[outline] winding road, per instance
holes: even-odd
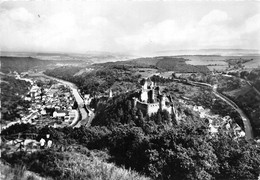
[[[246,137],[246,139],[252,139],[254,138],[252,128],[250,121],[250,120],[247,116],[243,111],[243,110],[238,107],[235,102],[234,102],[222,94],[217,92],[213,87],[211,84],[196,82],[192,82],[188,82],[194,85],[200,86],[209,87],[212,89],[214,94],[218,97],[224,101],[237,111],[240,115],[242,119],[244,125]]]

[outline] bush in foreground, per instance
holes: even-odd
[[[61,152],[50,150],[46,150],[37,152],[30,154],[23,152],[19,152],[9,155],[3,155],[3,158],[10,163],[20,165],[24,164],[25,168],[29,170],[37,173],[44,177],[50,177],[54,179],[59,179],[66,180],[64,179],[73,180],[85,180],[89,179],[94,180],[108,180],[112,179],[129,180],[145,180],[150,178],[142,176],[135,172],[124,168],[118,167],[111,163],[107,163],[101,160],[101,159],[94,155],[92,151],[89,151],[85,148],[81,148],[77,150],[73,148],[69,149],[71,150]]]

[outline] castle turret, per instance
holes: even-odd
[[[151,87],[150,85],[151,89],[154,89],[155,86],[153,81],[151,81]]]
[[[146,89],[142,89],[141,92],[141,96],[140,97],[141,101],[146,102],[148,101],[148,93]]]
[[[144,84],[142,88],[142,89],[147,90],[148,88],[148,84],[146,79],[144,83]]]
[[[155,98],[155,91],[156,90],[153,89],[149,90],[148,95],[148,102],[150,103],[154,103],[156,101]]]
[[[166,96],[164,93],[161,97],[160,102],[160,107],[162,111],[166,105]]]

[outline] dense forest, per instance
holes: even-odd
[[[28,124],[16,124],[0,132],[4,143],[17,138],[12,134],[20,134],[20,138],[39,140],[49,134],[53,143],[52,148],[33,152],[19,151],[14,153],[2,152],[2,158],[3,160],[16,166],[24,166],[29,170],[38,173],[43,177],[51,177],[55,179],[87,179],[96,176],[87,172],[83,173],[85,167],[98,158],[102,159],[102,162],[113,163],[120,167],[133,170],[152,179],[181,179],[196,179],[207,180],[214,179],[218,180],[229,179],[257,179],[260,169],[260,150],[257,144],[253,141],[248,141],[243,138],[237,139],[221,131],[216,135],[210,134],[207,121],[199,118],[198,114],[188,109],[183,109],[179,107],[186,116],[182,120],[177,122],[170,114],[164,111],[160,111],[150,117],[144,114],[133,106],[132,97],[137,95],[135,91],[131,91],[120,95],[116,95],[112,98],[95,98],[90,106],[95,107],[96,116],[92,123],[92,127],[86,127],[74,128],[70,127],[58,128],[47,127],[37,128],[36,126]],[[121,73],[121,69],[126,67],[116,67],[112,66],[113,72],[106,69],[92,71],[97,77],[108,78],[115,77],[114,84],[120,78],[131,81],[129,78],[131,74]],[[161,83],[169,81],[171,79],[164,79],[154,76],[153,79]],[[58,69],[60,72],[67,73],[66,68]],[[88,77],[87,73],[82,77]],[[99,153],[91,156],[94,152]],[[76,72],[78,69],[70,70]],[[68,78],[73,78],[73,76],[68,76]],[[83,160],[88,163],[83,164]],[[70,170],[72,166],[75,170]],[[123,71],[129,71],[125,68]]]
[[[245,113],[249,118],[250,118],[255,137],[259,137],[260,135],[260,119],[259,121],[260,113],[260,96],[258,92],[256,92],[260,90],[260,71],[259,69],[255,69],[249,72],[247,71],[243,71],[239,73],[229,73],[230,77],[223,78],[219,78],[218,82],[219,86],[218,91],[225,94],[227,96],[235,102]],[[249,85],[244,81],[248,81],[251,85]]]
[[[196,66],[188,64],[185,62],[189,59],[178,58],[168,57],[162,57],[162,59],[161,60],[157,62],[156,67],[166,70],[171,71],[186,73],[192,73],[197,72],[206,73],[210,72],[207,66],[202,66],[196,65]]]
[[[158,69],[162,71],[172,71],[184,73],[208,73],[210,72],[207,66],[201,65],[191,65],[186,63],[187,60],[188,62],[188,59],[173,57],[174,56],[164,56],[160,57],[144,58],[139,58],[131,60],[125,61],[111,62],[103,63],[102,65],[106,66],[111,65],[116,65],[114,64],[121,65],[125,65],[134,67],[145,68],[145,67],[148,68],[148,67]]]
[[[129,168],[154,179],[199,179],[204,180],[215,179],[219,180],[228,179],[257,179],[260,169],[260,150],[254,142],[247,141],[244,139],[234,139],[223,132],[219,132],[218,136],[212,136],[209,132],[206,124],[197,119],[188,121],[184,121],[180,124],[176,124],[170,127],[163,123],[159,125],[148,121],[144,121],[145,126],[138,126],[132,123],[126,124],[119,123],[115,126],[96,126],[88,128],[84,127],[76,128],[67,127],[63,128],[57,128],[45,127],[38,129],[34,126],[29,124],[15,125],[6,130],[2,131],[2,136],[9,140],[13,138],[7,134],[16,134],[20,132],[25,139],[28,133],[33,132],[39,134],[34,138],[38,140],[48,134],[50,134],[55,145],[52,149],[30,153],[22,152],[18,152],[11,154],[2,153],[2,158],[6,161],[17,165],[22,164],[26,166],[29,170],[36,172],[45,177],[47,176],[57,179],[70,179],[73,177],[79,177],[76,179],[82,179],[86,178],[79,175],[80,171],[70,171],[60,168],[62,162],[68,158],[66,154],[75,152],[80,153],[82,158],[88,153],[85,149],[102,151],[107,157],[104,161],[116,163],[119,166],[123,166]],[[146,130],[149,129],[149,134]]]
[[[94,95],[99,95],[100,93],[104,93],[110,88],[125,92],[126,89],[134,89],[138,84],[138,80],[140,77],[133,74],[133,73],[130,69],[123,65],[112,65],[110,66],[100,67],[90,72],[84,73],[79,76],[74,75],[81,69],[78,67],[73,67],[68,66],[56,68],[52,70],[45,71],[45,74],[48,75],[66,80],[75,83],[81,91],[82,93]]]
[[[253,69],[253,70],[249,72],[249,71],[233,72],[229,72],[228,74],[239,78],[244,79],[248,81],[259,91],[260,91],[260,69]]]
[[[15,119],[20,117],[20,115],[19,115],[21,111],[26,111],[26,110],[29,106],[29,102],[24,100],[22,97],[28,93],[30,85],[30,83],[22,80],[18,80],[13,77],[8,76],[5,76],[1,77],[1,112],[2,116],[1,119],[2,123],[5,121],[14,121]]]

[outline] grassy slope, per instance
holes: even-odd
[[[13,167],[10,167],[10,166],[6,164],[1,161],[0,162],[0,179],[3,180],[51,180],[51,178],[45,178],[41,177],[38,175],[30,171],[27,171],[25,167],[26,166],[17,165]]]
[[[83,179],[104,180],[109,180],[113,179],[114,180],[118,179],[123,180],[144,180],[148,179],[148,178],[141,176],[137,173],[133,171],[122,168],[117,167],[113,164],[104,162],[99,159],[95,157],[94,158],[88,157],[79,153],[75,152],[71,153],[72,152],[65,152],[63,155],[66,157],[64,161],[58,161],[59,167],[60,168],[64,169],[64,173],[66,174],[70,174],[69,180],[70,179]]]
[[[148,180],[149,178],[143,176],[134,171],[126,169],[122,167],[117,167],[115,164],[106,162],[106,154],[100,151],[98,152],[91,151],[87,149],[82,147],[79,149],[76,147],[71,146],[64,151],[48,150],[41,151],[35,152],[31,154],[18,152],[13,154],[8,155],[4,154],[2,158],[15,167],[11,168],[5,165],[1,165],[5,168],[1,168],[1,173],[7,178],[3,178],[5,179],[16,177],[16,179],[28,179],[27,176],[34,176],[37,180],[39,176],[34,173],[36,173],[43,177],[48,179],[53,178],[53,179],[72,180],[118,180]]]

